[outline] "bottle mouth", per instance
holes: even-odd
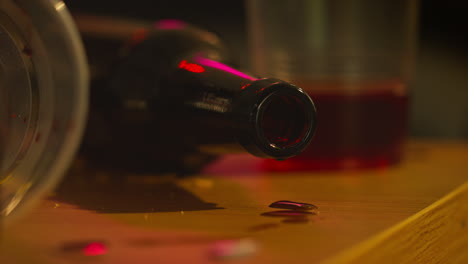
[[[316,110],[311,98],[298,87],[283,81],[275,79],[259,79],[250,84],[248,91],[244,93],[243,100],[251,103],[242,105],[254,105],[245,114],[250,120],[250,126],[242,136],[241,141],[244,147],[250,152],[256,156],[281,160],[295,156],[301,153],[310,143],[314,134],[316,127]]]
[[[260,137],[265,139],[270,147],[278,149],[281,149],[293,147],[301,142],[307,134],[311,125],[309,116],[306,105],[296,96],[288,94],[277,93],[270,94],[270,95],[264,99],[259,108],[258,119]]]

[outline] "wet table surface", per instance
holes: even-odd
[[[0,263],[257,263],[393,263],[468,262],[468,184],[468,143],[424,142],[418,141],[409,143],[403,163],[392,168],[363,171],[279,173],[263,172],[256,168],[260,160],[244,155],[229,156],[213,165],[202,175],[178,179],[165,175],[116,175],[112,173],[91,171],[75,166],[60,186],[29,215],[3,230],[0,252]],[[317,206],[318,210],[302,211],[268,207],[271,203],[279,200],[285,200],[309,203]]]

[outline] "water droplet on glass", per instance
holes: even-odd
[[[22,51],[24,55],[25,54],[27,57],[31,57],[33,54],[33,53],[32,49],[28,47],[24,47]]]
[[[285,200],[279,200],[281,201],[277,201],[269,205],[269,207],[274,208],[284,209],[299,210],[316,210],[319,208],[318,207],[312,204],[306,203],[289,201]]]
[[[41,137],[41,133],[38,132],[35,137],[35,142],[39,142],[39,141]]]

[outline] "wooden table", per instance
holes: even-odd
[[[28,216],[4,231],[0,255],[0,263],[206,263],[226,261],[236,263],[454,263],[468,263],[468,182],[468,144],[427,142],[418,141],[409,144],[403,164],[393,168],[366,171],[283,173],[268,173],[256,171],[220,172],[220,168],[234,164],[241,168],[254,168],[259,160],[245,156],[232,156],[211,167],[205,175],[179,179],[168,176],[138,175],[118,175],[102,172],[90,172],[76,167],[54,194]],[[275,200],[289,200],[313,203],[319,207],[319,212],[292,217],[268,207]],[[249,242],[245,256],[218,256],[212,252],[220,245],[220,240],[227,240],[228,245],[236,245],[237,241]],[[80,248],[93,242],[106,247],[97,256],[86,256]]]

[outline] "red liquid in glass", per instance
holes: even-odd
[[[314,101],[317,109],[318,117],[317,131],[309,147],[297,157],[284,161],[266,160],[263,164],[264,169],[279,171],[318,170],[353,169],[365,168],[386,167],[396,163],[401,159],[401,154],[407,131],[407,110],[408,100],[404,86],[401,82],[390,81],[386,82],[359,83],[360,92],[351,92],[347,94],[342,93],[352,87],[344,87],[339,84],[320,84],[302,85]],[[315,93],[314,90],[321,90]]]

